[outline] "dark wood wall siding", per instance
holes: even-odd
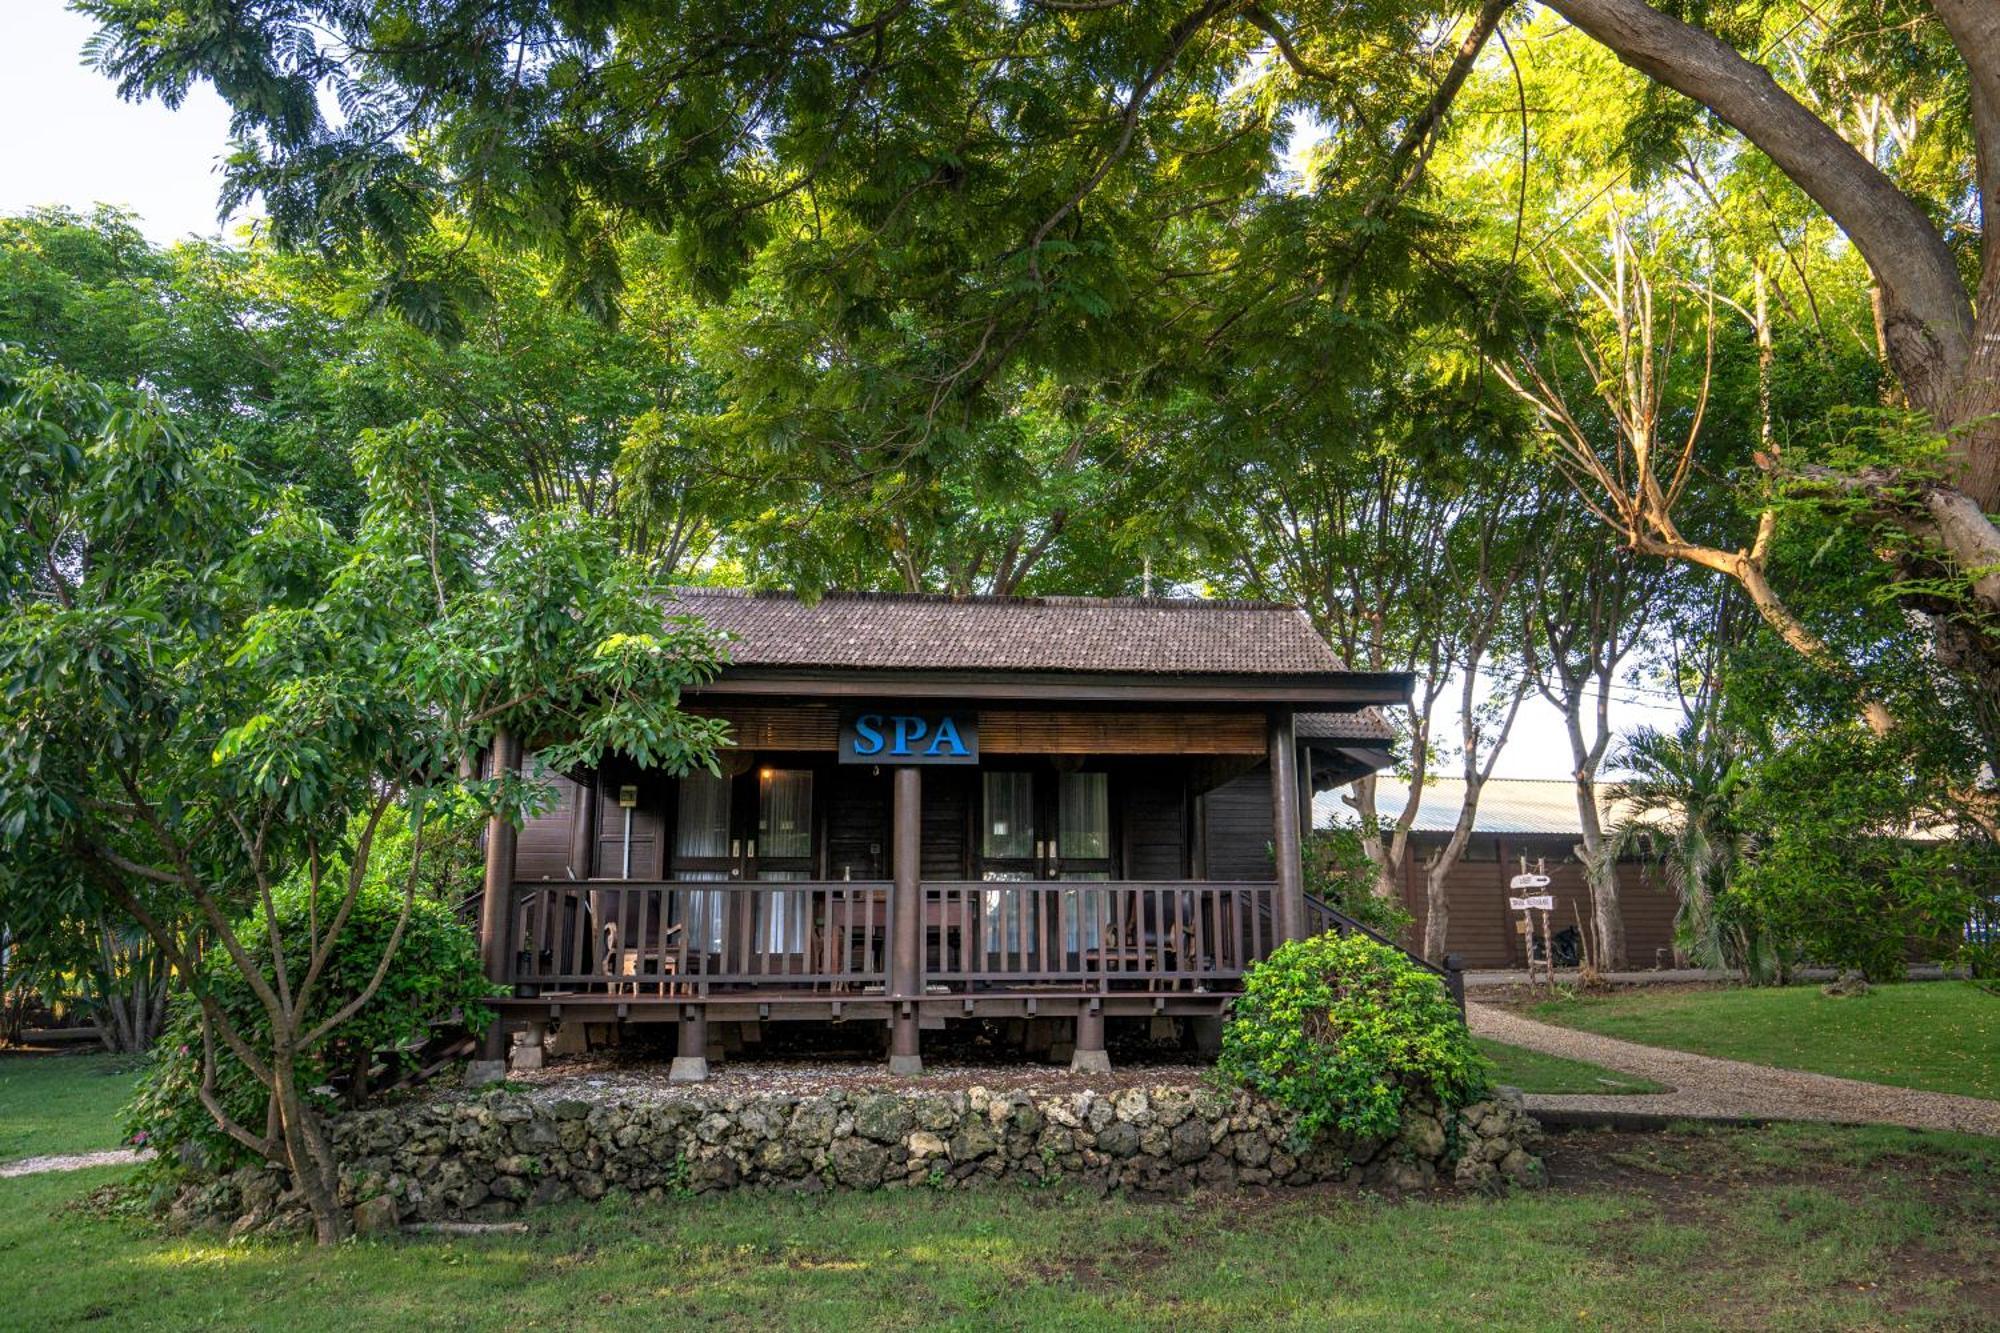
[[[630,879],[657,880],[664,877],[666,841],[672,791],[671,780],[661,771],[640,769],[629,763],[614,761],[606,764],[600,775],[595,806],[593,877],[618,878],[624,872],[625,810],[619,803],[620,788],[625,785],[637,786],[638,803],[631,811],[631,842]]]
[[[576,782],[560,775],[544,773],[540,777],[554,787],[557,793],[557,804],[528,821],[520,831],[517,843],[516,877],[525,880],[561,880],[586,878],[591,874],[586,843],[580,856],[577,835],[579,820],[585,809],[586,790]]]
[[[891,824],[888,774],[861,769],[832,772],[825,782],[826,876],[831,879],[880,880],[889,878],[892,871],[889,857]]]
[[[1508,909],[1509,880],[1522,869],[1519,858],[1525,854],[1531,871],[1544,861],[1555,903],[1550,922],[1553,932],[1591,922],[1591,902],[1582,864],[1572,854],[1577,839],[1554,836],[1475,837],[1466,859],[1451,867],[1446,876],[1447,950],[1461,955],[1466,968],[1509,968],[1525,966],[1525,955],[1516,927],[1521,915]],[[1658,949],[1671,949],[1675,896],[1654,866],[1629,861],[1619,866],[1619,883],[1628,965],[1640,968],[1653,967]],[[1427,917],[1425,860],[1444,842],[1442,835],[1412,837],[1404,884],[1405,905],[1416,918],[1411,935],[1420,940]]]
[[[961,879],[970,875],[971,855],[970,841],[977,797],[977,770],[960,767],[938,767],[923,770],[921,798],[921,840],[920,877],[927,879]]]
[[[1203,844],[1208,879],[1263,880],[1271,879],[1269,779],[1262,766],[1210,792],[1200,806],[1203,827],[1194,828],[1204,760],[1168,762],[1113,758],[1110,762],[1115,874],[1134,880],[1175,880],[1203,873],[1195,847]],[[617,803],[622,785],[638,787],[638,804],[632,809],[631,878],[648,880],[668,877],[676,786],[667,775],[613,760],[598,774],[583,774],[583,786],[565,777],[542,774],[557,789],[557,804],[527,823],[520,836],[517,875],[521,880],[621,877],[626,810]],[[822,755],[764,750],[759,759],[780,766],[815,767],[816,873],[831,879],[886,879],[890,874],[891,817],[888,770],[829,764]],[[937,767],[923,771],[922,876],[933,880],[975,877],[980,779],[977,768]]]
[[[1142,880],[1185,879],[1190,873],[1188,841],[1188,800],[1186,783],[1180,772],[1150,769],[1115,774],[1112,781],[1114,794],[1122,788],[1122,846],[1125,878]]]
[[[1205,878],[1212,881],[1270,881],[1274,875],[1271,847],[1273,832],[1269,765],[1260,765],[1207,792],[1202,800]]]

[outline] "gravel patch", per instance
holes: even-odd
[[[650,1102],[713,1098],[716,1094],[750,1096],[775,1095],[803,1097],[838,1091],[955,1092],[981,1087],[994,1092],[1068,1095],[1083,1091],[1114,1092],[1135,1087],[1193,1087],[1213,1080],[1211,1067],[1183,1064],[1136,1064],[1114,1068],[1110,1074],[1076,1074],[1062,1067],[931,1063],[920,1076],[892,1076],[882,1061],[735,1060],[725,1064],[711,1063],[711,1076],[700,1084],[670,1084],[664,1062],[572,1057],[550,1062],[541,1070],[512,1073],[508,1079],[534,1099],[559,1099],[585,1092]]]
[[[1690,1119],[1777,1119],[1889,1125],[2000,1136],[2000,1102],[1960,1095],[1916,1090],[1658,1048],[1531,1020],[1489,1005],[1468,1004],[1468,1023],[1476,1035],[1547,1054],[1588,1062],[1669,1085],[1664,1093],[1616,1095],[1529,1095],[1525,1099],[1528,1110],[1643,1113]]]
[[[106,1165],[130,1164],[143,1160],[148,1154],[140,1149],[116,1149],[89,1153],[30,1157],[0,1164],[0,1179],[44,1173],[71,1171]]]

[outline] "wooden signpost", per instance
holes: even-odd
[[[1553,894],[1534,892],[1547,889],[1551,882],[1546,872],[1545,859],[1538,859],[1536,872],[1527,871],[1527,857],[1520,857],[1521,871],[1510,880],[1509,908],[1522,914],[1517,928],[1523,939],[1526,953],[1530,985],[1536,977],[1534,913],[1540,913],[1544,975],[1552,990],[1554,985],[1554,956],[1549,922],[1554,906]]]

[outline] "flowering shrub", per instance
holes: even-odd
[[[1486,1067],[1441,979],[1401,952],[1362,935],[1326,934],[1281,945],[1268,959],[1250,969],[1225,1031],[1219,1068],[1226,1076],[1300,1114],[1299,1132],[1310,1137],[1331,1129],[1358,1136],[1388,1138],[1398,1130],[1406,1096],[1425,1093],[1449,1109],[1477,1100],[1486,1091]]]
[[[310,1067],[301,1073],[321,1112],[342,1107],[353,1086],[335,1092],[336,1076],[345,1076],[379,1052],[424,1038],[433,1024],[452,1021],[477,1033],[493,1018],[480,1000],[494,991],[482,972],[475,937],[445,906],[417,898],[386,976],[372,999],[309,1053]],[[208,1165],[217,1168],[252,1159],[252,1154],[222,1131],[199,1097],[204,1073],[200,1007],[183,992],[174,997],[166,1029],[125,1113],[128,1142],[153,1148],[171,1165],[189,1148]],[[364,885],[316,987],[308,1019],[314,1023],[343,1007],[366,989],[381,961],[402,907],[402,891],[378,882]],[[270,1024],[264,1007],[224,950],[214,948],[203,962],[203,983],[261,1057],[270,1057]],[[260,1129],[266,1123],[267,1090],[218,1038],[215,1048],[217,1099],[238,1124]],[[288,885],[273,891],[281,939],[303,942],[308,936],[309,901],[303,889]],[[276,985],[262,912],[237,930],[268,982]],[[288,956],[288,971],[295,986],[306,964]]]

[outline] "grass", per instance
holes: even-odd
[[[2000,1140],[1828,1126],[1775,1126],[1760,1130],[1687,1130],[1658,1135],[1571,1134],[1549,1142],[1552,1189],[1497,1198],[1444,1195],[1398,1201],[1325,1189],[1151,1203],[1058,1188],[791,1197],[747,1194],[646,1205],[618,1198],[531,1212],[524,1234],[358,1240],[326,1252],[298,1242],[170,1236],[97,1193],[130,1177],[125,1167],[27,1177],[0,1183],[0,1306],[6,1327],[314,1330],[683,1327],[711,1329],[1541,1328],[1991,1327],[2000,1309]],[[120,1084],[51,1058],[41,1087],[72,1086],[32,1113],[36,1134],[95,1092],[95,1121],[108,1124]]]
[[[2000,1142],[1829,1127],[1650,1136],[1576,1136],[1558,1141],[1557,1188],[1501,1198],[1454,1197],[1397,1202],[1325,1190],[1153,1203],[1023,1188],[797,1198],[747,1195],[646,1206],[616,1200],[533,1212],[527,1234],[358,1241],[328,1252],[297,1243],[165,1237],[143,1222],[74,1207],[91,1188],[120,1178],[119,1168],[11,1181],[0,1193],[0,1306],[24,1327],[371,1329],[623,1326],[767,1329],[1177,1328],[1980,1327],[1993,1317],[2000,1287]]]
[[[1661,1085],[1638,1076],[1626,1074],[1589,1063],[1553,1056],[1487,1039],[1476,1039],[1480,1052],[1495,1064],[1494,1081],[1526,1093],[1619,1095],[1649,1093],[1663,1090]]]
[[[96,1053],[49,1055],[0,1054],[0,1162],[41,1155],[96,1151],[120,1146],[119,1110],[137,1077],[140,1058]]]
[[[1545,1001],[1526,1010],[1532,1017],[1649,1045],[1912,1088],[2000,1099],[2000,999],[1962,981],[1883,984],[1862,997],[1838,999],[1822,995],[1816,986],[1661,991],[1642,987],[1610,995]]]

